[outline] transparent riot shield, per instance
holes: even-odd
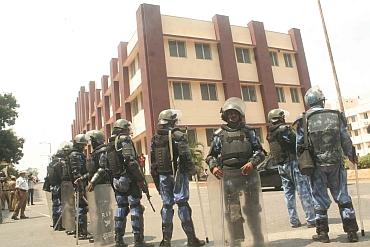
[[[87,197],[89,205],[89,212],[91,220],[91,228],[93,233],[94,239],[94,246],[106,246],[115,242],[114,237],[114,215],[115,199],[113,191],[110,184],[100,184],[96,185],[93,192],[87,192]]]
[[[51,192],[47,192],[45,191],[46,202],[48,206],[49,212],[50,217],[52,218],[52,197],[51,193],[52,194]]]
[[[211,214],[213,231],[213,240],[215,246],[229,246],[233,247],[250,246],[264,246],[268,242],[265,224],[265,219],[263,211],[263,202],[259,174],[255,169],[247,175],[242,175],[239,169],[234,170],[224,170],[224,177],[220,180],[212,176],[209,177],[208,184],[209,202]]]
[[[62,211],[62,222],[63,226],[67,231],[71,231],[75,230],[75,202],[74,189],[71,181],[63,181],[61,187],[61,191]]]

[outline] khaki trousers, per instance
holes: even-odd
[[[17,217],[20,210],[20,217],[25,216],[24,213],[26,206],[28,197],[28,193],[27,191],[23,191],[19,190],[15,192],[16,202],[17,200],[15,208],[13,215],[13,217]]]

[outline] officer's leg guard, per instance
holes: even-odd
[[[131,218],[131,222],[132,228],[134,235],[134,247],[145,247],[154,246],[151,244],[145,243],[144,238],[144,220],[143,216],[144,208],[140,203],[140,199],[135,199],[135,203],[131,204],[130,206]]]
[[[313,240],[315,241],[319,241],[323,243],[329,243],[330,241],[328,234],[329,230],[327,212],[327,210],[315,210],[316,218],[316,232],[317,234],[312,236]]]
[[[163,238],[160,244],[160,246],[169,247],[171,246],[171,242],[173,230],[173,216],[174,214],[173,205],[169,204],[163,204],[161,211],[162,224],[162,228]]]
[[[115,222],[115,237],[116,247],[125,247],[128,245],[124,243],[123,238],[125,231],[126,226],[127,216],[129,212],[129,205],[127,201],[126,203],[125,197],[120,195],[116,195],[116,199],[118,208],[116,209]]]
[[[181,224],[183,229],[187,236],[188,241],[187,246],[201,246],[205,245],[205,241],[201,240],[199,240],[196,236],[194,227],[192,219],[192,211],[188,202],[177,202],[178,208],[178,214],[181,221]]]
[[[252,234],[253,238],[253,246],[264,246],[264,237],[262,229],[262,225],[261,214],[262,209],[260,205],[257,200],[257,203],[253,202],[249,202],[246,207],[242,208],[247,217],[247,223]]]
[[[347,234],[347,239],[348,237],[349,242],[358,242],[357,230],[358,231],[359,230],[355,215],[355,210],[354,212],[353,204],[350,202],[342,204],[338,204],[339,209],[341,218],[342,219],[343,229]]]

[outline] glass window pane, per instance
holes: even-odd
[[[203,59],[202,44],[195,44],[196,58],[199,59]]]
[[[183,99],[190,100],[191,100],[190,84],[188,83],[182,83]]]
[[[182,94],[181,83],[177,82],[173,82],[174,98],[177,99],[183,99],[182,96]]]
[[[209,44],[203,44],[204,58],[205,59],[209,59],[209,60],[211,59],[211,55],[210,46]]]
[[[186,57],[185,42],[181,41],[177,41],[178,51],[178,56],[181,57]]]
[[[254,102],[256,102],[257,101],[256,96],[255,87],[253,86],[248,86],[247,89],[248,87],[249,97],[249,101]]]
[[[212,100],[217,100],[217,96],[216,85],[214,84],[208,84],[209,92],[209,99]]]
[[[243,57],[244,63],[251,63],[250,58],[249,49],[243,49]]]
[[[178,57],[177,50],[177,48],[176,41],[168,41],[169,44],[170,56],[174,57]]]
[[[242,48],[236,48],[236,52],[237,60],[238,63],[243,63],[244,61],[243,62]]]
[[[209,100],[209,97],[207,84],[200,84],[201,92],[202,101],[203,100]]]
[[[248,88],[246,86],[242,86],[242,96],[244,101],[249,101],[249,97]]]

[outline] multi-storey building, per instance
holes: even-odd
[[[293,122],[298,114],[304,111],[303,94],[311,86],[300,31],[294,28],[285,33],[279,33],[265,30],[262,22],[251,21],[245,26],[236,26],[230,25],[228,16],[216,15],[209,21],[205,21],[165,15],[161,15],[159,6],[146,4],[142,4],[137,11],[137,30],[128,42],[121,42],[118,47],[118,58],[112,58],[110,65],[110,74],[101,77],[101,89],[97,89],[94,82],[90,82],[88,92],[82,86],[75,104],[76,117],[72,125],[72,135],[94,129],[103,129],[109,137],[114,120],[125,118],[133,123],[133,138],[138,152],[147,154],[151,138],[155,130],[159,113],[164,109],[171,108],[181,110],[180,126],[188,126],[189,141],[203,143],[207,152],[214,129],[219,127],[222,122],[220,118],[220,109],[226,99],[233,96],[242,98],[246,104],[246,122],[255,128],[265,148],[268,149],[266,142],[266,115],[272,108],[283,108],[289,112],[287,122]]]
[[[367,128],[370,124],[370,101],[368,100],[351,99],[344,102],[345,110],[345,114],[347,118],[349,132],[353,143],[355,145],[357,154],[361,156],[368,154],[370,151],[370,134],[367,133]]]

